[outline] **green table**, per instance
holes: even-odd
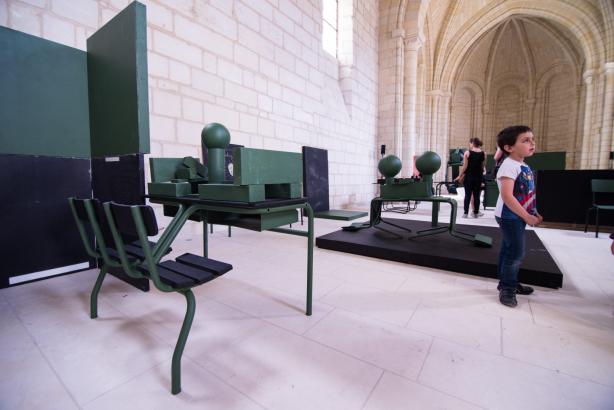
[[[177,197],[158,195],[148,195],[149,202],[158,204],[176,206],[178,210],[158,241],[163,241],[171,243],[179,233],[187,220],[195,214],[199,215],[203,225],[203,256],[208,257],[208,231],[207,227],[209,219],[215,219],[217,224],[225,224],[259,231],[266,230],[287,234],[307,237],[307,280],[306,315],[310,316],[312,312],[313,271],[314,213],[306,198],[288,199],[275,199],[252,203],[233,201],[204,200],[195,195]],[[283,215],[289,211],[303,209],[308,217],[308,232],[286,228],[270,227],[276,224],[276,217]],[[230,216],[239,215],[245,218],[230,218],[224,219],[224,215]],[[267,224],[263,222],[266,218]]]

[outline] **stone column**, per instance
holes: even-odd
[[[435,151],[440,155],[442,162],[442,166],[438,172],[436,173],[438,180],[443,180],[445,173],[445,168],[448,158],[448,150],[450,134],[450,126],[449,122],[450,116],[450,112],[451,92],[442,91],[439,103],[440,104],[439,115],[439,129],[437,137],[439,141],[436,145]]]
[[[583,73],[583,77],[585,86],[585,95],[584,124],[582,136],[582,140],[581,169],[588,169],[590,166],[590,158],[591,154],[590,149],[591,145],[590,143],[591,135],[593,96],[593,88],[594,70],[588,70]]]
[[[599,148],[599,168],[604,169],[609,167],[609,152],[614,150],[614,132],[613,128],[614,114],[614,62],[609,62],[604,65],[605,85],[603,103],[603,115]]]
[[[439,103],[440,95],[439,90],[432,90],[427,93],[427,103],[429,107],[429,123],[427,131],[426,138],[425,150],[435,150],[436,136],[438,129]]]
[[[567,165],[567,169],[581,169],[581,161],[582,127],[583,125],[581,120],[582,114],[582,101],[584,101],[585,93],[584,87],[580,84],[576,86],[574,111],[575,113],[575,128],[574,132],[573,145],[568,148],[568,152],[571,152],[571,156],[568,155],[566,161]]]
[[[407,155],[404,156],[402,172],[403,176],[411,176],[413,173],[413,158],[416,152],[417,133],[416,132],[416,109],[417,87],[418,53],[419,43],[415,38],[405,42],[405,91],[405,128],[403,145]]]
[[[394,124],[394,154],[400,158],[403,162],[403,96],[404,74],[404,46],[403,41],[405,34],[404,30],[400,29],[396,29],[392,31],[392,37],[395,41],[395,48],[396,52],[395,63],[395,81],[394,85],[395,89],[395,101]]]

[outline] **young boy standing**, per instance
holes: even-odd
[[[503,129],[497,136],[497,144],[506,156],[497,173],[497,182],[500,194],[495,209],[495,218],[501,229],[502,235],[502,243],[499,258],[498,272],[500,281],[498,286],[500,303],[514,308],[517,304],[516,294],[527,295],[534,291],[531,287],[521,285],[518,281],[518,272],[525,253],[525,228],[527,224],[533,226],[541,223],[543,218],[537,213],[534,177],[530,167],[523,162],[525,158],[533,155],[535,148],[535,143],[532,131],[528,126],[519,125]]]

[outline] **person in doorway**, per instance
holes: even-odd
[[[538,225],[543,219],[537,211],[536,204],[535,185],[532,170],[523,160],[533,154],[536,147],[531,127],[520,125],[503,129],[497,136],[497,144],[506,156],[497,173],[497,182],[500,193],[495,210],[495,218],[500,227],[502,235],[502,241],[498,265],[499,282],[498,286],[500,302],[504,305],[514,308],[517,304],[516,294],[527,295],[534,291],[531,287],[521,285],[518,281],[518,273],[525,254],[525,229],[527,224],[533,226]]]
[[[473,205],[473,216],[476,218],[484,215],[479,211],[480,203],[480,196],[483,179],[483,175],[485,170],[485,163],[486,157],[481,148],[483,144],[478,137],[469,139],[469,150],[464,153],[463,164],[459,175],[455,180],[463,183],[465,189],[464,208],[463,218],[467,218],[471,202]]]

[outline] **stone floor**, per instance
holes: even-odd
[[[155,291],[143,293],[110,276],[106,279],[100,295],[98,320],[88,319],[88,299],[97,271],[91,270],[0,290],[0,409],[191,409],[508,409],[613,409],[614,405],[614,263],[606,234],[599,238],[580,232],[539,228],[535,229],[565,275],[562,290],[538,288],[532,296],[519,296],[519,306],[513,310],[499,304],[494,280],[316,249],[314,259],[314,313],[305,317],[306,238],[267,232],[261,233],[235,229],[230,239],[219,225],[211,237],[210,256],[233,264],[235,269],[219,279],[195,289],[198,310],[182,361],[183,392],[175,397],[169,393],[171,356],[185,310],[183,296]],[[201,236],[185,234],[174,243],[175,254],[201,251]],[[337,230],[344,222],[316,220],[316,233],[320,235]],[[462,223],[495,225],[491,210],[481,219],[458,220]],[[426,220],[430,213],[426,206],[409,215],[390,215]]]

